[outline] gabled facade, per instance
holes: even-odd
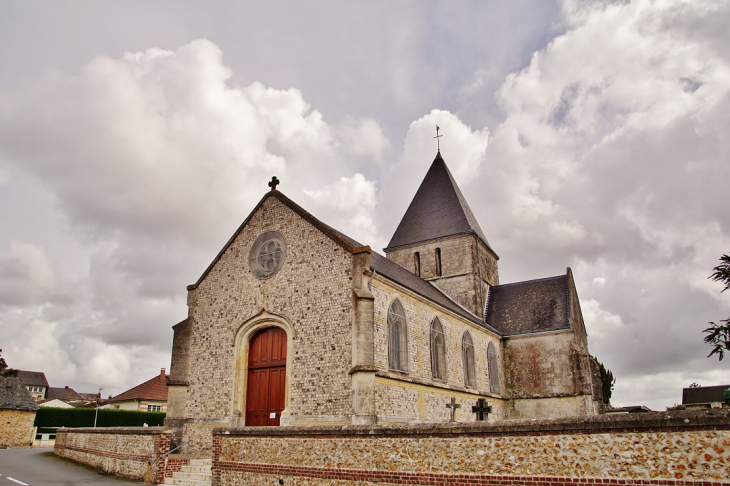
[[[192,440],[199,450],[209,450],[212,428],[260,425],[327,424],[362,424],[477,420],[470,408],[481,398],[492,406],[486,420],[590,415],[600,412],[600,384],[587,348],[587,339],[570,269],[565,276],[500,286],[496,254],[492,249],[439,153],[383,256],[319,221],[276,189],[267,193],[195,284],[188,286],[188,318],[175,326],[166,424],[177,432],[177,441]]]

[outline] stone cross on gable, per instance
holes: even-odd
[[[446,407],[451,409],[450,412],[450,422],[455,422],[455,414],[457,409],[461,408],[461,405],[456,403],[456,399],[452,396],[450,403],[446,404]]]
[[[272,191],[277,189],[276,188],[276,187],[280,182],[276,176],[273,176],[271,180],[268,184]]]
[[[488,404],[484,398],[479,398],[476,406],[472,406],[472,413],[475,413],[477,421],[482,421],[487,420],[488,414],[492,412],[492,407]]]

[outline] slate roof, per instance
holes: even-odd
[[[724,391],[730,388],[730,384],[726,385],[703,387],[699,387],[683,388],[682,401],[682,405],[693,404],[708,404],[714,402],[724,402]]]
[[[0,377],[0,409],[24,410],[29,411],[37,411],[39,407],[26,388],[23,382],[18,377]]]
[[[485,322],[505,336],[565,329],[569,329],[568,288],[568,275],[552,277],[490,287],[489,292]]]
[[[493,251],[469,206],[439,152],[433,162],[388,245],[386,250],[402,246],[458,234],[473,233],[477,235],[489,249]]]
[[[48,387],[49,385],[44,373],[31,371],[18,370],[17,377],[21,379],[22,383],[26,386],[39,386]]]
[[[67,402],[72,401],[85,401],[84,397],[71,388],[67,387],[62,388],[58,387],[49,387],[46,392],[46,399],[50,400],[55,399]]]
[[[167,383],[169,380],[169,375],[165,375],[164,380],[160,375],[156,375],[155,377],[120,394],[108,400],[111,403],[132,400],[144,400],[167,401],[168,395],[168,390]]]

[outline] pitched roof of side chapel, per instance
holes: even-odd
[[[489,249],[493,251],[469,206],[442,157],[439,151],[389,243],[387,249],[398,247],[454,235],[468,233],[476,234]]]
[[[490,287],[488,296],[485,320],[487,324],[497,329],[504,336],[569,329],[569,306],[568,302],[569,290],[568,274],[558,276],[494,286]]]
[[[108,400],[110,402],[116,402],[132,400],[144,400],[167,401],[168,397],[168,389],[167,384],[169,380],[169,375],[156,375],[155,377],[120,394]]]

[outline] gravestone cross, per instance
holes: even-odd
[[[269,187],[271,187],[271,191],[276,190],[276,187],[280,182],[276,176],[273,176],[271,181],[268,184]]]
[[[485,399],[479,398],[476,406],[472,406],[472,413],[475,413],[477,421],[482,421],[487,420],[488,414],[492,412],[492,407],[487,403]]]
[[[450,422],[455,422],[455,415],[456,409],[462,408],[461,407],[461,405],[456,403],[456,401],[454,397],[452,397],[450,403],[446,404],[446,407],[451,409],[450,412]]]

